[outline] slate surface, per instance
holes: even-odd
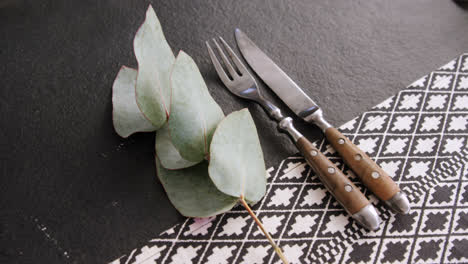
[[[0,91],[1,180],[0,185],[0,263],[101,263],[140,245],[153,235],[168,228],[182,219],[169,203],[160,184],[156,181],[153,160],[153,134],[143,134],[122,140],[113,131],[111,119],[111,84],[121,65],[136,66],[132,48],[133,37],[144,17],[147,6],[151,2],[159,16],[168,40],[176,53],[180,48],[194,57],[206,79],[210,91],[226,113],[248,106],[261,133],[261,141],[268,167],[297,152],[286,137],[279,134],[260,108],[231,96],[218,81],[210,64],[204,45],[205,40],[218,35],[233,43],[233,29],[238,26],[248,34],[311,95],[320,103],[332,123],[339,125],[393,94],[413,80],[466,50],[468,43],[468,11],[450,1],[425,0],[407,1],[280,1],[130,1],[116,0],[94,1],[35,1],[17,0],[0,2],[0,77],[2,84]],[[297,120],[298,128],[312,140],[321,138],[319,131]],[[285,113],[292,114],[267,90],[266,95],[279,105]]]

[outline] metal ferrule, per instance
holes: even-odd
[[[393,196],[393,197],[386,201],[385,202],[391,209],[398,213],[400,213],[405,214],[409,212],[410,208],[410,204],[408,199],[406,195],[401,191],[397,193]]]
[[[299,132],[296,129],[293,124],[292,119],[293,118],[287,117],[285,118],[283,118],[278,124],[279,129],[285,132],[290,135],[294,142],[297,142],[303,135]]]
[[[325,131],[325,130],[333,126],[330,124],[324,119],[323,115],[323,111],[320,108],[316,110],[316,111],[309,115],[303,118],[306,122],[313,123],[319,127],[324,133]]]
[[[352,215],[353,219],[354,219],[361,225],[367,229],[373,231],[378,229],[381,223],[381,220],[375,208],[372,204],[369,204],[357,212]]]

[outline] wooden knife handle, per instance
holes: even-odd
[[[345,162],[355,173],[361,180],[363,184],[382,200],[386,201],[393,197],[400,190],[398,186],[386,172],[371,159],[368,156],[368,155],[351,142],[351,141],[335,128],[331,127],[325,130],[326,137],[335,150],[339,153]]]
[[[308,141],[305,137],[301,137],[296,142],[297,147],[305,158],[307,162],[312,168],[326,187],[336,199],[350,214],[354,214],[371,203],[369,201],[361,192],[333,163]]]

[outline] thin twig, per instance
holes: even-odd
[[[285,264],[289,264],[282,251],[277,245],[272,238],[268,231],[266,231],[262,223],[257,217],[245,200],[243,196],[242,197],[241,195],[240,200],[242,204],[253,218],[257,225],[268,239],[271,245],[274,249],[276,253],[283,262]]]

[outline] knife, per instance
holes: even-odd
[[[209,42],[206,42],[207,48],[214,67],[220,79],[228,90],[236,96],[253,101],[261,105],[269,116],[271,118],[277,122],[280,131],[289,135],[291,140],[294,142],[309,165],[329,192],[358,223],[370,230],[375,230],[379,228],[381,220],[375,208],[359,189],[324,155],[294,127],[292,118],[284,116],[279,108],[264,98],[261,93],[254,78],[226,42],[220,37],[223,49],[215,39],[213,39],[214,46],[219,56],[216,55]],[[232,60],[235,64],[235,68],[224,53],[227,52]],[[225,67],[222,66],[220,61],[217,57],[221,58]]]
[[[341,156],[345,162],[355,173],[366,187],[372,191],[375,195],[396,212],[406,214],[410,209],[409,202],[405,194],[387,173],[346,137],[324,119],[322,111],[318,105],[278,66],[261,50],[240,29],[236,29],[235,34],[236,40],[241,53],[251,67],[256,73],[282,100],[293,112],[307,122],[317,125],[324,133],[328,141]]]

